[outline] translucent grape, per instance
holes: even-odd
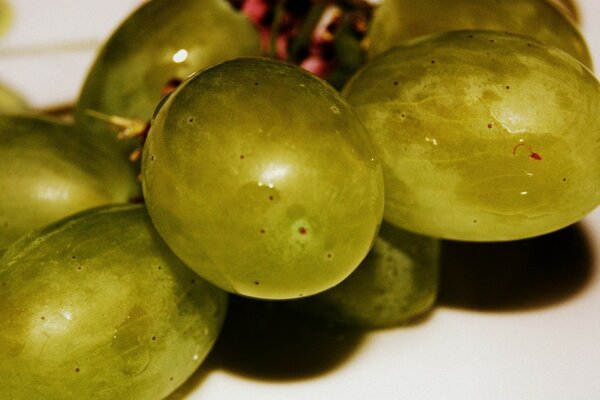
[[[3,322],[0,328],[0,384],[3,398],[60,400],[75,399],[162,399],[188,378],[205,358],[220,332],[227,305],[227,295],[201,279],[178,260],[162,241],[154,229],[143,206],[127,205],[92,210],[57,223],[14,243],[0,260],[0,316]]]
[[[429,34],[447,31],[474,29],[504,31],[530,36],[538,40],[557,47],[570,54],[588,66],[592,65],[591,56],[583,37],[573,22],[547,0],[419,0],[385,0],[375,13],[370,28],[370,55],[374,56],[405,40]]]
[[[9,113],[20,112],[26,110],[27,106],[25,100],[20,96],[10,89],[5,86],[0,85],[0,113]]]
[[[142,161],[142,174],[144,194],[152,219],[164,239],[179,257],[202,276],[225,290],[251,297],[278,299],[302,297],[327,289],[347,277],[366,255],[376,235],[383,211],[383,185],[380,164],[373,154],[364,129],[354,112],[331,86],[298,67],[268,59],[250,58],[226,62],[195,75],[174,92],[158,111],[147,140]]]
[[[169,0],[154,0],[146,3],[125,20],[104,45],[87,76],[75,110],[77,122],[86,124],[86,130],[92,129],[92,133],[129,154],[138,145],[133,141],[118,142],[112,129],[107,129],[106,123],[86,114],[88,110],[93,110],[104,114],[149,121],[156,105],[162,97],[165,86],[174,79],[182,80],[197,70],[228,59],[260,54],[260,42],[258,33],[247,18],[233,9],[226,0],[180,0],[176,2]]]
[[[589,70],[566,53],[526,37],[498,32],[464,31],[436,35],[397,47],[371,61],[344,89],[345,96],[358,112],[382,160],[384,170],[386,201],[385,219],[406,229],[432,236],[461,240],[482,241],[508,240],[540,235],[563,227],[580,219],[597,206],[600,199],[600,96],[600,85]]]
[[[105,204],[127,202],[136,191],[134,175],[123,175],[118,161],[100,151],[90,143],[84,135],[79,135],[74,127],[54,120],[24,116],[6,116],[0,116],[0,157],[2,164],[0,171],[0,249],[27,232],[74,213],[89,208]]]

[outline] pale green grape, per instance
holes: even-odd
[[[383,186],[380,163],[374,156],[365,131],[354,112],[334,89],[323,81],[293,65],[260,58],[248,58],[223,63],[195,75],[174,92],[158,111],[147,140],[142,161],[142,180],[145,199],[152,219],[161,235],[178,256],[203,277],[228,291],[251,297],[277,299],[302,297],[327,289],[347,277],[366,255],[376,235],[383,209]]]
[[[438,239],[414,234],[384,223],[369,255],[349,277],[335,287],[311,297],[290,302],[290,306],[297,311],[350,327],[367,328],[379,328],[400,325],[408,322],[430,310],[435,301],[438,287],[440,243]]]
[[[16,115],[12,116],[0,116],[0,193],[0,248],[5,246],[25,233],[66,216],[85,209],[104,204],[126,202],[136,193],[135,176],[122,174],[119,162],[92,145],[86,136],[79,134],[73,126],[49,119]]]
[[[219,334],[227,306],[227,294],[203,281],[176,258],[156,233],[143,206],[127,205],[92,210],[62,221],[15,242],[0,259],[0,313],[0,384],[3,398],[18,400],[121,399],[136,400],[162,399],[189,377],[204,359]]]
[[[526,35],[559,48],[570,54],[589,67],[592,63],[591,57],[583,36],[571,20],[546,0],[384,0],[380,8],[376,10],[369,30],[371,57],[379,54],[405,40],[429,34],[447,31],[475,29],[503,31]]]
[[[0,37],[3,36],[10,26],[12,21],[12,12],[11,8],[9,4],[6,0],[0,0]]]
[[[154,0],[146,3],[124,21],[104,45],[87,76],[75,110],[77,121],[107,142],[129,153],[139,144],[134,141],[118,142],[114,131],[107,128],[106,123],[86,114],[88,109],[110,115],[149,121],[156,104],[160,101],[164,88],[171,79],[183,79],[202,68],[229,59],[260,54],[260,42],[258,33],[247,18],[233,9],[226,0]]]
[[[533,236],[559,229],[580,219],[598,205],[600,198],[600,85],[589,70],[564,52],[526,37],[498,32],[464,31],[436,35],[397,47],[371,61],[346,87],[344,93],[363,121],[382,161],[384,170],[387,220],[406,229],[428,235],[453,239],[477,241],[508,240]]]
[[[20,112],[26,110],[27,106],[25,100],[20,96],[10,89],[0,84],[0,113],[9,113]]]

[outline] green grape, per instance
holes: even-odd
[[[397,47],[372,60],[344,89],[344,95],[357,111],[367,129],[383,164],[386,196],[385,219],[405,229],[433,236],[459,240],[480,241],[510,240],[539,235],[561,228],[580,219],[598,205],[600,197],[600,116],[600,85],[589,69],[562,51],[523,36],[489,31],[458,31],[432,36]]]
[[[10,89],[4,86],[0,85],[0,113],[11,113],[20,112],[26,110],[27,106],[25,100],[15,93]]]
[[[163,90],[170,80],[183,79],[200,69],[225,60],[245,56],[260,55],[260,41],[258,33],[247,18],[233,9],[225,0],[154,0],[146,3],[124,21],[104,45],[87,76],[75,109],[76,120],[91,128],[91,133],[100,137],[111,145],[122,149],[127,155],[138,145],[133,141],[118,141],[114,132],[104,123],[87,114],[90,109],[104,114],[149,121],[156,105],[161,99]]]
[[[369,30],[370,44],[369,55],[374,56],[381,53],[405,40],[429,34],[447,31],[474,29],[503,31],[530,36],[548,44],[559,48],[573,56],[589,67],[592,65],[592,59],[583,37],[573,22],[546,0],[385,0],[380,7],[376,10]]]
[[[384,223],[370,253],[354,272],[337,286],[309,298],[289,302],[290,307],[300,312],[325,319],[345,326],[361,328],[380,328],[400,325],[408,322],[430,310],[436,299],[438,285],[440,244],[438,239],[414,234]]]
[[[581,22],[580,21],[579,8],[574,0],[548,0],[557,6],[560,10],[573,19],[577,23]]]
[[[0,115],[0,157],[2,163],[0,177],[0,249],[27,232],[79,211],[99,205],[127,201],[135,191],[135,176],[121,176],[119,166],[112,158],[105,155],[89,143],[84,136],[78,134],[73,126],[37,117]]]
[[[25,237],[11,245],[0,260],[0,317],[3,321],[0,330],[0,382],[3,398],[60,400],[77,399],[162,399],[187,379],[204,359],[216,340],[223,322],[227,304],[226,293],[205,282],[179,261],[162,241],[154,229],[144,207],[140,205],[123,205],[91,210],[61,221]]]
[[[4,35],[9,28],[12,22],[12,11],[9,3],[5,0],[0,0],[0,37]]]
[[[158,230],[175,253],[199,274],[225,290],[250,297],[278,299],[306,296],[329,288],[347,277],[366,255],[376,235],[383,211],[383,184],[379,160],[374,157],[364,129],[354,112],[331,86],[296,66],[267,59],[249,58],[226,62],[195,75],[174,92],[158,111],[149,133],[142,160],[142,185],[149,212]]]

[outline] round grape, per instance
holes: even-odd
[[[161,235],[178,256],[199,274],[223,289],[246,296],[275,299],[302,297],[327,289],[347,277],[366,255],[376,235],[383,211],[383,184],[380,164],[373,154],[364,129],[354,112],[334,89],[323,81],[293,65],[260,58],[248,58],[226,62],[205,70],[186,81],[160,108],[150,130],[142,161],[142,180],[145,199],[152,219]]]
[[[429,34],[449,31],[473,29],[502,31],[525,35],[559,48],[573,56],[589,67],[592,65],[592,59],[583,36],[571,20],[547,0],[422,0],[418,1],[408,0],[385,0],[375,12],[369,31],[370,45],[369,54],[373,57],[406,40]]]
[[[91,210],[60,222],[27,236],[11,245],[0,260],[0,316],[3,322],[0,331],[0,384],[4,398],[61,400],[72,399],[163,399],[190,376],[205,358],[220,332],[227,306],[227,294],[207,283],[186,267],[166,246],[154,229],[142,205],[124,205]]]
[[[600,85],[589,69],[564,52],[524,36],[488,31],[458,31],[432,36],[399,46],[372,60],[344,89],[345,96],[358,112],[382,160],[386,189],[386,219],[400,227],[427,235],[459,240],[480,241],[510,240],[539,235],[564,227],[580,219],[596,207],[600,199],[600,112]]]

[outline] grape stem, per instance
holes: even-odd
[[[117,137],[120,140],[124,140],[142,137],[147,133],[149,124],[141,120],[125,118],[123,117],[105,114],[91,109],[86,109],[85,114],[91,117],[105,122],[119,130]]]

